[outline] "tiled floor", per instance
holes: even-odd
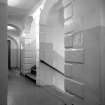
[[[36,86],[34,83],[27,79],[22,76],[18,75],[20,74],[16,72],[11,71],[13,72],[9,72],[8,79],[8,105],[64,105],[59,101],[61,100],[58,100],[53,96],[46,91],[41,87]]]

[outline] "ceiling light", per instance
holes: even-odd
[[[8,0],[8,6],[16,6],[20,4],[21,0]]]
[[[14,30],[15,28],[11,26],[7,26],[7,29],[10,30]]]

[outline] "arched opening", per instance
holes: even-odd
[[[21,32],[21,29],[17,26],[13,24],[8,24],[7,29],[10,30],[16,30],[20,32]]]

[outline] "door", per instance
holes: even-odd
[[[11,43],[9,39],[7,43],[8,43],[8,68],[10,71],[11,67]]]

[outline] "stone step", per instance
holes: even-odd
[[[35,71],[37,70],[32,68],[31,70],[31,74],[35,75],[35,77],[37,72]]]
[[[26,75],[25,73],[25,77],[26,77],[34,81],[35,81],[36,84],[36,75],[35,75],[31,73],[27,73]]]

